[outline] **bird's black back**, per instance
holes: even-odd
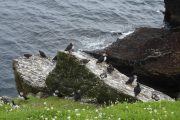
[[[132,84],[133,80],[134,82],[134,77],[130,77],[126,83],[127,84]]]
[[[25,57],[28,58],[32,56],[32,54],[24,54]]]
[[[107,68],[107,72],[109,73],[113,73],[111,72],[114,71],[114,67],[111,65],[110,64]]]
[[[104,61],[104,56],[100,56],[98,59],[97,63],[100,63]]]
[[[12,101],[12,105],[16,105],[13,99]]]
[[[138,83],[136,87],[134,89],[135,96],[137,96],[141,91],[141,89],[139,83]]]
[[[39,50],[39,53],[41,57],[46,58],[47,58],[46,54],[42,51]]]
[[[66,47],[65,51],[70,51],[71,50],[73,45],[71,44],[70,44]]]
[[[76,101],[81,100],[81,94],[77,92],[75,92],[74,95],[74,100]]]
[[[57,54],[52,60],[56,61],[57,59]]]

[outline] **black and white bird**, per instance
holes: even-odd
[[[152,94],[151,98],[155,100],[156,101],[160,100],[159,96],[157,94],[153,93]]]
[[[140,84],[138,82],[137,85],[134,89],[134,93],[136,97],[141,91]]]
[[[31,57],[33,55],[31,54],[24,54],[24,57],[28,58],[27,59]]]
[[[55,90],[53,94],[53,96],[58,96],[59,92],[58,90]]]
[[[134,76],[130,77],[126,83],[128,86],[128,84],[132,84],[134,82],[132,81],[137,81],[137,75],[132,75]]]
[[[71,43],[66,47],[65,51],[68,51],[69,53],[73,51],[74,49],[74,45]]]
[[[107,72],[111,74],[114,70],[114,67],[110,64],[107,68]]]
[[[107,73],[106,72],[102,72],[104,73],[100,74],[100,76],[103,80],[103,78],[107,78]]]
[[[81,99],[81,91],[79,90],[75,90],[74,93],[74,100],[76,101],[80,101]]]
[[[42,51],[40,50],[39,49],[39,53],[42,58],[47,58],[46,54]]]
[[[107,59],[107,54],[105,53],[103,53],[103,55],[99,57],[96,63],[101,63],[106,61]]]
[[[16,104],[15,104],[14,100],[10,101],[12,102],[12,106],[14,109],[18,109],[20,106]]]
[[[20,92],[19,95],[19,97],[25,100],[26,100],[30,99],[22,92]]]
[[[57,55],[51,60],[56,61],[57,61]]]
[[[82,64],[86,64],[91,60],[85,59],[81,59],[80,62]]]

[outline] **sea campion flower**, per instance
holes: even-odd
[[[80,116],[80,113],[76,113],[76,116]]]
[[[78,112],[79,110],[80,109],[75,109],[75,112]]]
[[[69,116],[68,115],[67,119],[70,120],[71,117]]]

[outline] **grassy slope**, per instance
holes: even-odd
[[[96,120],[94,119],[101,120],[134,120],[178,120],[180,117],[180,101],[174,102],[169,102],[165,101],[159,102],[151,102],[146,103],[138,102],[132,104],[130,103],[117,103],[116,105],[112,105],[108,107],[98,107],[98,108],[94,105],[87,104],[83,104],[78,102],[74,102],[70,100],[68,100],[60,99],[55,97],[51,97],[47,99],[42,99],[32,98],[28,101],[16,100],[16,103],[20,104],[20,108],[18,109],[14,109],[9,105],[4,105],[0,103],[0,120],[23,120],[27,119],[36,120],[43,120],[48,118],[48,120],[81,120]]]

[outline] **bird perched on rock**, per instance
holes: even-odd
[[[132,84],[134,82],[132,81],[137,81],[137,75],[132,75],[134,76],[130,77],[126,83],[127,84]]]
[[[40,50],[39,49],[39,53],[42,58],[47,58],[46,54],[42,51]]]
[[[21,93],[20,91],[19,96],[25,100],[26,100],[30,99],[22,92]]]
[[[80,101],[81,99],[81,91],[79,90],[76,91],[75,89],[74,94],[74,100],[76,101]]]
[[[68,51],[69,53],[73,51],[74,47],[75,46],[71,43],[66,47],[65,51]]]
[[[106,72],[102,72],[104,73],[100,74],[101,79],[102,78],[106,78],[107,77],[107,73]]]
[[[28,58],[27,59],[31,57],[33,55],[31,54],[24,54],[24,57]]]
[[[103,55],[99,57],[97,62],[95,63],[101,63],[106,61],[107,59],[107,54],[105,53],[103,53]]]
[[[107,72],[111,74],[114,70],[114,67],[110,64],[107,68]]]
[[[57,55],[51,60],[56,61],[57,61]]]
[[[58,96],[59,92],[58,90],[55,90],[53,94],[53,96]]]
[[[10,101],[12,102],[12,106],[14,109],[18,109],[20,106],[16,104],[15,104],[14,100]]]
[[[82,64],[86,64],[91,60],[85,59],[81,59],[80,62]]]
[[[138,82],[137,85],[134,89],[134,93],[136,97],[141,91],[140,84]]]
[[[152,94],[151,98],[155,100],[156,101],[160,100],[159,96],[157,94],[153,93]]]

